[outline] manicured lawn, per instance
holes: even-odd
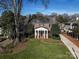
[[[6,55],[0,55],[0,59],[74,59],[70,52],[68,50],[61,42],[53,40],[48,42],[49,41],[42,41],[36,40],[32,39],[34,40],[30,40],[26,43],[29,43],[26,45],[26,49],[23,51],[16,54]]]

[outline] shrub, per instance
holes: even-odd
[[[60,40],[60,36],[58,35],[52,35],[52,38],[58,40]]]
[[[60,30],[58,24],[53,24],[51,30],[52,35],[59,34],[60,32]]]
[[[27,37],[33,36],[34,32],[34,26],[32,24],[28,24],[27,23],[26,28]]]
[[[60,31],[58,24],[53,24],[51,30],[51,37],[55,39],[60,39],[59,35]]]

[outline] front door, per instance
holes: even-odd
[[[42,39],[44,38],[43,33],[44,35],[44,31],[39,31],[39,38]]]

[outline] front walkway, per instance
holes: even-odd
[[[79,59],[79,41],[65,34],[60,34],[61,40],[68,48],[73,55],[76,59]]]

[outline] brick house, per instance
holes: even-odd
[[[34,35],[36,39],[48,39],[49,37],[49,33],[51,29],[52,25],[52,24],[56,24],[57,22],[55,17],[48,16],[47,15],[45,19],[32,19],[31,23],[34,25]],[[47,18],[47,19],[46,20],[46,18]]]

